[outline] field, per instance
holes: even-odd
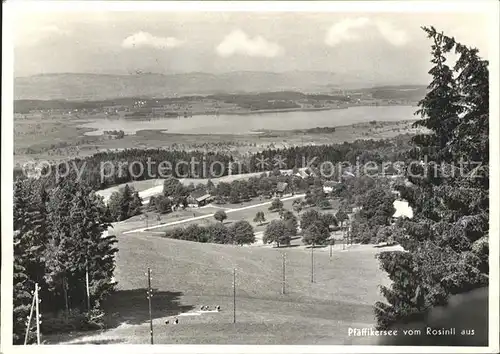
[[[149,218],[149,229],[145,228],[145,221],[139,216],[115,224],[110,233],[117,235],[119,248],[115,275],[118,282],[118,291],[103,304],[107,317],[107,330],[91,333],[77,333],[47,337],[47,343],[122,343],[149,344],[148,304],[145,294],[147,283],[146,271],[149,266],[152,270],[154,339],[157,344],[368,344],[347,335],[348,327],[372,327],[375,322],[373,308],[374,302],[381,299],[377,286],[389,283],[385,275],[379,268],[374,255],[381,250],[370,245],[356,245],[346,246],[338,241],[332,248],[326,247],[314,249],[314,260],[311,256],[311,249],[303,245],[299,237],[294,238],[290,247],[277,248],[272,245],[263,245],[260,239],[267,222],[280,216],[268,211],[270,200],[257,200],[235,205],[224,205],[228,216],[227,223],[242,219],[250,221],[256,233],[257,243],[247,246],[205,244],[161,238],[161,234],[181,221],[183,226],[194,223],[205,225],[216,222],[211,215],[221,207],[210,206],[173,212],[162,216],[159,227],[153,213]],[[236,323],[233,323],[233,269],[236,269]],[[255,213],[261,210],[265,212],[267,221],[263,226],[252,222]],[[221,305],[221,312],[199,312],[201,305]],[[285,294],[282,294],[282,256],[286,253]],[[303,195],[282,198],[285,208],[291,209],[293,200]],[[311,283],[311,266],[314,261],[314,283]],[[176,316],[180,320],[176,326],[171,322]]]
[[[222,209],[226,212],[228,219],[223,222],[227,225],[240,220],[245,220],[251,223],[254,228],[255,232],[259,232],[264,231],[267,224],[271,221],[279,218],[279,212],[272,212],[268,210],[272,200],[259,200],[257,199],[244,204],[236,205],[209,206],[205,208],[193,209],[191,210],[198,211],[202,216],[197,216],[199,219],[183,222],[182,225],[177,224],[151,228],[148,231],[162,232],[180,226],[187,226],[191,224],[198,224],[203,226],[207,226],[212,223],[216,222],[212,216],[217,210]],[[282,199],[283,207],[288,210],[293,210],[293,201],[304,197],[303,193],[302,195],[289,196]],[[258,211],[264,212],[266,220],[262,225],[258,223],[254,223],[253,219]],[[331,210],[323,210],[323,212],[331,212],[335,213],[337,211],[332,208]]]
[[[379,122],[375,125],[363,123],[339,127],[333,132],[323,132],[291,130],[267,131],[257,134],[171,134],[165,133],[160,130],[142,130],[133,135],[127,135],[121,139],[111,139],[105,136],[89,136],[83,135],[91,129],[77,127],[85,120],[84,116],[78,118],[56,116],[44,118],[33,115],[26,118],[15,118],[14,123],[14,163],[22,164],[28,161],[37,160],[57,161],[75,157],[89,156],[100,151],[112,151],[130,148],[160,148],[180,150],[204,150],[231,153],[234,157],[238,157],[270,148],[283,148],[292,146],[330,144],[348,142],[360,139],[380,139],[394,137],[401,134],[415,132],[411,125],[412,121],[390,122]],[[96,119],[90,116],[86,119]]]
[[[380,271],[375,256],[377,250],[371,246],[353,246],[344,252],[338,244],[331,260],[326,249],[318,249],[314,251],[315,282],[311,283],[311,259],[309,250],[294,248],[284,249],[203,244],[159,238],[141,233],[119,235],[119,252],[117,260],[116,278],[119,283],[119,291],[103,305],[109,313],[108,329],[100,333],[44,338],[49,342],[96,343],[149,343],[148,303],[145,292],[147,281],[145,273],[149,266],[152,270],[154,339],[156,344],[348,344],[351,338],[347,336],[347,327],[369,327],[374,324],[373,303],[380,298],[377,289],[377,285],[388,282],[385,275]],[[221,312],[196,315],[201,305],[221,305]],[[286,252],[286,294],[282,295],[282,252]],[[233,269],[236,269],[236,324],[233,324]],[[179,316],[179,325],[165,324],[173,316]]]
[[[250,201],[237,204],[228,204],[220,205],[210,204],[200,208],[188,208],[184,210],[179,210],[166,214],[160,215],[160,220],[157,219],[158,214],[153,212],[144,212],[148,216],[147,221],[142,218],[144,214],[133,217],[121,222],[114,222],[111,234],[141,232],[146,231],[158,234],[177,226],[186,226],[193,224],[207,225],[214,222],[213,214],[219,210],[224,210],[227,214],[229,219],[224,222],[229,223],[243,219],[249,221],[254,227],[256,231],[263,231],[265,226],[270,220],[278,218],[279,214],[275,212],[270,212],[268,209],[273,199],[261,199],[257,198]],[[292,210],[292,204],[295,199],[303,197],[305,195],[289,195],[282,198],[284,208]],[[256,224],[252,221],[258,211],[264,211],[267,222],[262,225]]]

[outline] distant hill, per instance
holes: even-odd
[[[15,100],[24,99],[53,100],[101,100],[125,97],[140,97],[149,98],[170,97],[176,95],[205,95],[227,93],[263,92],[288,90],[313,93],[320,93],[331,92],[334,88],[351,89],[359,89],[365,87],[371,87],[378,83],[368,82],[362,78],[327,72],[303,71],[295,71],[280,73],[240,71],[219,74],[199,73],[188,73],[164,75],[160,74],[118,75],[76,73],[46,74],[14,78],[14,96]]]
[[[416,101],[420,100],[426,95],[427,91],[427,87],[423,85],[396,85],[394,86],[381,86],[363,90],[363,91],[368,92],[376,99],[389,99],[397,100],[399,99]]]

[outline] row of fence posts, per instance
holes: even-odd
[[[27,327],[24,344],[27,344],[33,312],[34,310],[36,314],[37,344],[40,344],[40,328],[41,320],[40,322],[41,315],[39,312],[39,304],[41,301],[39,298],[39,293],[40,287],[35,283],[35,289],[33,293],[33,299],[30,311],[30,315],[28,316]],[[150,336],[150,343],[154,345],[153,319],[152,318],[152,303],[153,291],[151,285],[151,275],[152,271],[149,267],[146,274],[147,278],[147,296],[149,308]],[[233,290],[233,323],[236,323],[236,267],[233,270],[233,280],[232,284]],[[282,253],[282,287],[281,292],[284,296],[286,293],[286,254]],[[89,279],[88,268],[86,274],[86,294],[88,310],[90,311],[90,300]],[[314,243],[311,248],[311,283],[314,283]],[[330,259],[332,256],[332,245],[330,242]],[[345,249],[345,236],[343,239],[343,249]]]
[[[154,345],[153,332],[152,305],[151,301],[153,294],[151,286],[151,270],[149,267],[146,274],[148,278],[148,283],[147,296],[149,303],[149,310],[150,332],[150,343]],[[233,323],[236,324],[236,267],[233,270],[233,279],[232,283],[233,291]],[[282,253],[282,287],[281,292],[284,296],[286,293],[286,253]],[[311,283],[314,283],[314,245],[312,245],[311,250]],[[332,253],[330,250],[330,257],[332,257]],[[345,242],[343,242],[344,248],[345,250]]]

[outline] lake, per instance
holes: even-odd
[[[373,120],[378,121],[392,121],[411,120],[416,118],[413,114],[418,108],[411,106],[361,106],[342,109],[315,111],[275,112],[269,113],[238,115],[197,115],[187,118],[164,118],[147,120],[131,119],[96,119],[78,126],[80,127],[96,129],[85,135],[101,135],[104,131],[117,130],[122,130],[129,135],[141,130],[161,130],[168,133],[187,134],[244,134],[255,133],[262,130],[282,130],[305,129],[317,127],[335,127],[368,122]]]

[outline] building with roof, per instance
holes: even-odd
[[[195,190],[189,195],[187,199],[188,205],[190,207],[200,207],[206,205],[212,201],[214,199],[212,195],[208,193],[204,190]]]
[[[403,200],[395,200],[393,204],[393,205],[396,210],[392,217],[393,219],[406,217],[407,218],[413,218],[413,211],[408,202]]]
[[[335,187],[340,183],[336,181],[325,181],[323,184],[323,192],[326,194],[330,194],[334,191]]]
[[[283,196],[287,190],[288,186],[288,183],[284,182],[279,182],[277,183],[276,192],[276,196]]]

